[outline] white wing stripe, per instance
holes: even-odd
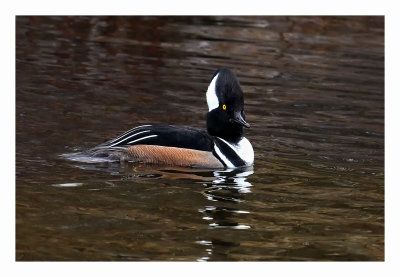
[[[146,131],[139,132],[132,135],[122,140],[118,141],[111,145],[109,146],[112,147],[123,142],[124,141],[125,141],[137,135],[144,133],[150,132],[150,130],[144,130]]]
[[[128,143],[128,144],[132,144],[138,141],[154,137],[157,137],[157,135],[151,135],[149,136],[148,136],[141,138],[135,140]]]
[[[142,126],[138,126],[125,132],[116,138],[109,142],[112,143],[113,143],[119,139],[127,134],[132,132],[138,129],[139,128],[152,126],[150,125],[140,125]]]

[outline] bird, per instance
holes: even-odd
[[[221,67],[213,74],[206,92],[206,98],[208,109],[206,120],[206,130],[186,126],[166,125],[144,125],[135,127],[114,138],[83,152],[84,156],[103,161],[118,161],[123,162],[127,161],[139,163],[186,167],[218,169],[227,168],[250,167],[254,162],[254,152],[250,141],[244,137],[244,128],[250,128],[250,124],[246,122],[244,110],[244,98],[242,89],[235,73],[229,68]]]

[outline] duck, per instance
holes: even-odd
[[[246,167],[252,166],[254,162],[254,152],[250,141],[244,137],[244,128],[250,128],[250,124],[246,122],[244,108],[244,95],[236,75],[231,69],[222,67],[214,72],[206,92],[206,99],[208,107],[208,112],[206,118],[206,130],[196,128],[188,126],[164,125],[144,125],[135,127],[112,139],[107,141],[84,152],[85,156],[101,160],[140,163],[173,166],[216,169]]]

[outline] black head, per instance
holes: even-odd
[[[215,72],[207,91],[207,101],[209,109],[207,116],[207,129],[209,134],[213,136],[217,136],[230,141],[237,142],[243,135],[243,126],[249,128],[250,126],[245,120],[243,93],[235,74],[229,68],[221,68]]]

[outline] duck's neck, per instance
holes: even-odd
[[[226,118],[220,115],[217,110],[213,110],[207,113],[207,129],[208,133],[212,136],[216,136],[235,144],[238,143],[243,136],[243,126],[238,124],[230,121]]]

